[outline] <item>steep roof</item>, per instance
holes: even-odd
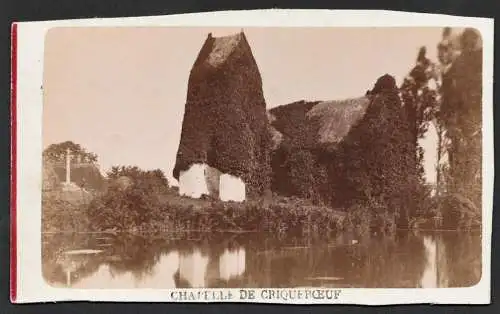
[[[311,110],[308,111],[306,115],[309,120],[315,120],[318,122],[317,139],[319,143],[326,144],[338,143],[348,134],[352,126],[358,122],[364,115],[370,102],[368,97],[362,97],[350,99],[331,101],[325,101],[313,106]]]
[[[370,102],[370,97],[360,97],[351,99],[314,102],[310,102],[300,101],[274,108],[269,111],[268,119],[272,127],[271,132],[276,141],[274,144],[275,147],[285,139],[288,139],[293,146],[310,147],[319,144],[334,144],[340,142],[349,132],[352,126],[356,124],[365,114]],[[280,136],[275,133],[278,132]]]
[[[211,37],[214,39],[211,52],[209,54],[206,60],[211,66],[217,67],[225,61],[231,54],[242,40],[242,33],[241,33],[220,37]]]

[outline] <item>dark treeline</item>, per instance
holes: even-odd
[[[362,216],[366,220],[385,220],[388,226],[407,227],[417,227],[422,224],[428,227],[456,228],[460,227],[470,228],[480,225],[481,199],[481,60],[482,54],[478,34],[470,29],[451,38],[450,29],[444,29],[442,42],[438,43],[440,64],[434,64],[427,58],[425,46],[420,49],[415,64],[400,87],[396,86],[393,78],[387,75],[381,77],[365,97],[342,102],[329,102],[329,110],[323,110],[311,119],[311,112],[323,104],[316,102],[297,102],[271,109],[271,126],[284,137],[272,154],[272,187],[274,191],[284,195],[293,195],[310,199],[317,203],[344,209],[351,215]],[[436,164],[437,178],[436,186],[428,186],[424,178],[423,159],[423,149],[419,144],[432,124],[438,132],[438,160]]]

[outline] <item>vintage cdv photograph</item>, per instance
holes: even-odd
[[[13,214],[11,299],[16,303],[71,300],[193,302],[249,302],[309,304],[489,303],[493,160],[493,106],[492,102],[493,20],[399,12],[270,10],[193,14],[178,16],[15,23],[12,28],[13,100]]]

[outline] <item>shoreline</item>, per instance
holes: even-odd
[[[323,205],[315,205],[310,200],[294,197],[274,196],[268,199],[259,198],[251,199],[241,202],[225,202],[210,198],[194,199],[179,195],[170,188],[138,194],[136,190],[126,188],[121,190],[111,189],[79,200],[72,194],[44,192],[42,199],[42,233],[127,233],[136,234],[196,232],[201,233],[231,233],[235,234],[254,233],[266,233],[323,236],[345,232],[353,232],[357,234],[390,234],[403,230],[427,232],[431,231],[444,232],[470,232],[481,230],[480,226],[470,225],[460,222],[457,226],[437,224],[433,217],[429,216],[414,217],[407,227],[398,224],[395,215],[379,208],[375,209],[359,205],[341,210]]]

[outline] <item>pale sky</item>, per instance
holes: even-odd
[[[96,28],[58,28],[50,30],[46,38],[44,72],[44,105],[43,136],[44,146],[70,140],[97,154],[102,172],[114,165],[136,165],[144,169],[162,168],[172,184],[178,184],[172,176],[179,141],[190,70],[209,32],[216,37],[239,32],[241,28],[198,28],[146,27],[140,28],[120,27]],[[268,108],[300,100],[330,100],[361,96],[372,87],[378,77],[386,73],[396,76],[398,85],[413,66],[420,46],[426,46],[429,58],[436,60],[436,46],[441,36],[442,28],[244,28],[262,77],[264,94]],[[425,167],[432,173],[434,165],[428,162]]]

